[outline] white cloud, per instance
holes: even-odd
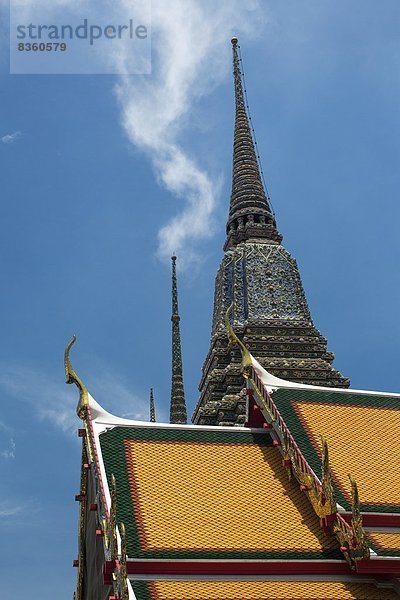
[[[76,415],[76,408],[79,396],[75,386],[66,386],[61,375],[58,379],[53,375],[28,366],[20,366],[5,364],[0,364],[0,388],[7,394],[19,401],[28,403],[39,419],[48,421],[55,427],[69,434],[76,431],[79,421]],[[99,403],[107,410],[119,416],[128,416],[140,420],[148,420],[148,401],[132,393],[116,374],[101,368],[101,374],[96,380],[94,388],[90,390]],[[12,458],[15,451],[14,439],[0,455],[4,458]]]
[[[122,382],[121,378],[107,368],[95,369],[101,374],[96,377],[94,385],[90,389],[91,393],[102,406],[105,409],[115,415],[131,419],[148,421],[149,417],[149,399],[140,396],[134,393],[129,389],[128,385]]]
[[[4,364],[1,365],[0,382],[0,388],[9,395],[17,400],[31,404],[39,418],[51,420],[55,425],[64,431],[68,431],[76,427],[77,422],[75,415],[75,400],[73,397],[63,385],[63,380],[57,381],[48,374],[27,366]]]
[[[191,125],[188,117],[197,99],[211,92],[230,72],[230,60],[229,39],[232,34],[253,36],[259,30],[264,19],[258,1],[242,2],[233,0],[216,3],[210,0],[169,0],[154,0],[152,7],[152,27],[153,61],[151,77],[122,78],[116,90],[122,112],[122,123],[131,142],[146,153],[151,161],[161,184],[181,201],[181,210],[159,232],[158,256],[167,261],[173,252],[180,254],[180,265],[186,266],[196,258],[196,242],[210,237],[214,230],[213,214],[220,185],[207,174],[194,156],[190,155],[179,143],[180,134]],[[128,8],[131,0],[125,0],[124,4]]]
[[[13,433],[12,428],[7,425],[4,421],[0,421],[0,458],[6,459],[6,460],[15,458],[15,454],[16,446],[14,439],[12,435]]]
[[[13,517],[20,513],[24,510],[24,506],[13,505],[5,503],[0,503],[0,519],[4,519],[8,518]]]
[[[13,438],[10,438],[9,443],[9,447],[1,451],[0,452],[0,457],[5,459],[7,460],[11,459],[15,459],[15,454],[16,446],[15,442]]]
[[[2,143],[7,144],[11,144],[17,141],[21,136],[22,135],[20,131],[16,131],[16,132],[9,134],[7,134],[3,136],[0,138]]]
[[[177,199],[175,214],[158,232],[158,256],[167,262],[174,251],[180,256],[179,267],[183,268],[198,258],[196,247],[198,243],[212,236],[214,231],[214,211],[220,188],[220,179],[210,176],[201,164],[201,160],[183,146],[181,139],[183,132],[193,132],[193,111],[197,100],[206,95],[230,75],[231,65],[230,37],[234,35],[252,37],[261,33],[265,20],[265,9],[259,0],[219,0],[151,0],[151,13],[152,74],[148,76],[121,76],[115,90],[121,112],[122,125],[131,143],[146,154],[153,166],[160,184]],[[89,9],[98,15],[106,14],[126,22],[133,15],[146,14],[147,0],[102,0],[93,4],[94,0],[40,0],[41,11],[45,9],[50,17],[55,7],[66,6],[70,14],[79,16]],[[108,59],[119,72],[129,72],[128,66],[132,58],[132,43],[128,40],[120,44],[108,47]],[[37,0],[24,0],[23,5],[27,15],[37,10]]]

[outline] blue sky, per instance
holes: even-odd
[[[76,389],[64,385],[63,349],[73,333],[79,336],[71,357],[75,368],[99,403],[116,414],[145,418],[150,386],[154,388],[159,418],[167,418],[170,387],[170,287],[169,254],[174,249],[184,267],[179,274],[184,374],[189,414],[195,406],[202,363],[208,350],[215,273],[221,257],[230,190],[233,114],[230,36],[239,33],[250,106],[267,183],[286,247],[297,259],[314,319],[336,357],[335,364],[358,388],[400,392],[399,361],[399,131],[400,53],[398,28],[400,4],[393,0],[291,0],[255,2],[244,8],[234,0],[220,3],[217,15],[210,2],[172,2],[172,15],[155,9],[152,77],[72,76],[9,76],[6,46],[3,42],[1,61],[0,171],[2,210],[0,245],[2,293],[0,361],[0,470],[0,554],[11,559],[3,562],[2,591],[18,600],[31,597],[71,599],[75,581],[72,560],[76,557],[77,507],[73,500],[79,484],[80,445],[76,435]],[[6,31],[7,10],[2,6],[2,32]],[[171,76],[167,90],[162,70]],[[154,115],[162,119],[156,132]],[[166,107],[175,112],[173,117],[163,113]]]

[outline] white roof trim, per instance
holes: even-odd
[[[93,428],[97,436],[101,433],[111,428],[118,426],[144,428],[167,429],[190,430],[196,430],[220,432],[240,432],[269,433],[265,429],[259,428],[220,426],[209,426],[186,424],[176,424],[152,422],[133,420],[115,416],[102,408],[90,394],[88,394],[89,405],[91,410]]]
[[[263,383],[271,392],[279,388],[294,389],[312,390],[314,391],[319,390],[323,392],[331,392],[345,394],[351,393],[351,394],[374,395],[393,397],[400,398],[400,393],[381,392],[377,391],[361,390],[328,387],[322,386],[317,386],[306,384],[302,384],[285,380],[277,377],[266,371],[256,359],[251,354],[250,356],[255,370]]]

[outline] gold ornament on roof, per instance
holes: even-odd
[[[351,526],[354,538],[354,545],[357,552],[356,560],[369,557],[370,553],[365,532],[362,525],[362,517],[360,509],[360,503],[357,483],[353,477],[349,474],[349,479],[351,484],[352,506],[352,511]]]
[[[238,345],[240,348],[242,356],[242,373],[245,378],[249,378],[252,366],[252,360],[249,351],[240,339],[236,335],[230,322],[230,315],[233,309],[233,302],[227,310],[225,316],[225,322],[229,341],[230,345]]]
[[[117,518],[116,511],[116,503],[117,499],[116,492],[116,481],[114,476],[112,473],[111,478],[111,495],[110,518],[110,531],[111,553],[111,559],[116,560],[118,556],[117,528],[116,523]]]
[[[87,409],[89,405],[88,390],[73,368],[69,356],[71,347],[76,342],[76,336],[74,335],[66,348],[64,355],[64,362],[66,377],[66,384],[75,384],[79,390],[80,396],[77,408],[77,416],[83,420],[86,436],[86,442],[88,454],[90,462],[94,462],[94,453],[92,445],[92,439],[90,433],[89,425],[87,419]]]
[[[88,393],[87,389],[83,383],[74,370],[71,363],[69,356],[70,350],[72,346],[76,340],[76,336],[74,335],[71,340],[68,344],[65,351],[64,359],[65,371],[67,380],[66,381],[67,384],[75,384],[78,388],[80,393],[80,397],[77,409],[77,413],[80,419],[84,419],[86,415],[86,411],[89,404],[88,397]]]
[[[320,435],[321,440],[322,444],[322,472],[321,483],[322,487],[321,502],[325,510],[325,514],[328,515],[335,513],[337,509],[336,502],[335,500],[329,463],[329,452],[327,443],[324,436]]]
[[[121,521],[119,529],[121,540],[121,546],[120,569],[120,573],[122,592],[122,600],[129,600],[129,594],[127,580],[127,555],[126,532],[124,524]]]
[[[365,559],[370,557],[370,550],[367,541],[366,535],[362,525],[362,516],[360,510],[360,504],[357,484],[353,477],[349,474],[349,479],[351,484],[352,506],[352,510],[351,525],[347,524],[338,514],[336,517],[336,521],[333,527],[333,531],[337,538],[341,544],[341,550],[352,568],[355,568],[355,561]]]

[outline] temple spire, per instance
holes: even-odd
[[[262,238],[272,242],[281,243],[282,237],[277,229],[274,215],[265,192],[247,112],[243,88],[243,82],[238,49],[238,38],[232,38],[234,87],[235,93],[235,120],[233,158],[232,189],[227,227],[227,239],[225,245],[225,250],[247,239],[258,239]]]
[[[178,305],[177,276],[176,273],[176,256],[172,256],[172,314],[171,318],[172,324],[172,378],[171,393],[170,416],[170,423],[187,424],[187,414],[185,400],[183,380],[182,358],[180,332],[180,319]]]
[[[153,388],[151,388],[150,391],[150,422],[156,422],[155,404],[154,397]]]

